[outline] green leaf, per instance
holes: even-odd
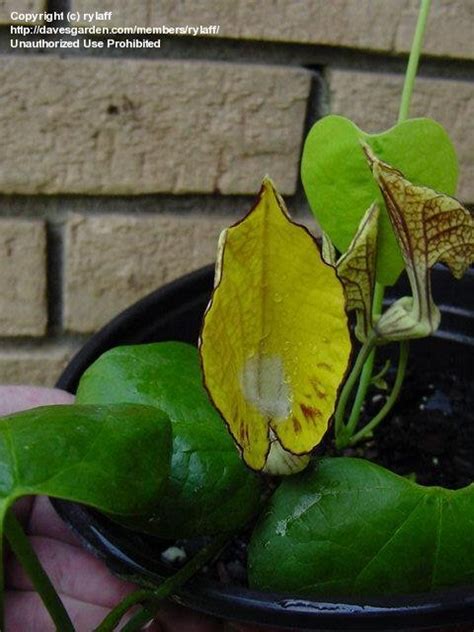
[[[166,415],[152,407],[123,405],[115,406],[55,406],[37,408],[0,419],[0,511],[4,512],[18,497],[34,494],[42,494],[84,503],[112,514],[123,515],[145,515],[156,503],[169,472],[171,440],[170,424]]]
[[[170,469],[171,427],[168,417],[156,408],[132,405],[98,406],[72,406],[55,405],[34,409],[4,417],[0,421],[0,612],[3,598],[3,564],[2,545],[5,519],[8,509],[18,498],[28,495],[45,495],[83,503],[115,516],[146,516],[157,503]],[[60,629],[70,629],[67,614],[58,607],[54,590],[42,573],[34,554],[30,552],[20,530],[15,532],[15,523],[6,517],[6,533],[17,555],[22,552],[22,560],[32,577],[40,582],[37,586],[51,611],[65,624]]]
[[[432,590],[437,587],[468,584],[474,582],[474,485],[458,490],[421,486],[365,460],[345,458],[321,460],[317,469],[284,480],[271,499],[267,511],[256,527],[249,547],[249,577],[251,586],[261,589],[319,596],[390,594]]]
[[[81,380],[77,394],[77,403],[103,403],[126,402],[156,406],[167,413],[172,423],[173,444],[171,474],[163,496],[150,519],[134,522],[133,526],[164,537],[183,537],[199,534],[210,534],[237,528],[245,523],[255,511],[260,498],[261,485],[259,479],[245,467],[221,418],[210,402],[202,383],[201,369],[197,350],[192,346],[176,342],[170,342],[116,348],[106,353],[87,370]]]
[[[341,253],[346,251],[366,210],[374,201],[378,202],[382,210],[380,223],[377,280],[385,285],[393,285],[403,268],[403,261],[386,212],[382,196],[366,162],[361,146],[361,141],[366,142],[380,159],[402,171],[410,181],[451,195],[455,194],[458,172],[455,150],[445,130],[435,121],[425,118],[407,120],[379,134],[366,134],[347,118],[333,115],[324,118],[314,125],[306,139],[302,161],[302,178],[306,194],[316,219]]]

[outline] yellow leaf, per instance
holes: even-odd
[[[245,461],[251,468],[276,473],[290,473],[305,466],[308,458],[296,458],[308,454],[322,439],[334,410],[338,389],[346,371],[351,349],[343,288],[333,268],[323,262],[315,241],[306,229],[290,221],[283,201],[269,179],[265,179],[255,206],[245,218],[225,231],[220,238],[215,289],[205,317],[200,344],[206,387],[240,448]]]
[[[338,261],[336,267],[337,271],[346,291],[348,311],[355,310],[357,317],[357,323],[355,331],[357,337],[361,342],[365,342],[372,327],[372,303],[375,280],[375,276],[377,249],[377,240],[379,209],[375,202],[369,207],[360,224],[358,230],[345,254]]]
[[[377,331],[382,338],[394,340],[427,336],[439,326],[440,315],[431,295],[429,268],[442,261],[448,266],[455,277],[460,278],[474,260],[474,221],[469,211],[462,206],[458,200],[423,186],[414,185],[404,177],[402,173],[377,158],[368,146],[363,147],[374,176],[382,192],[394,231],[402,251],[413,296],[400,298],[377,322]]]

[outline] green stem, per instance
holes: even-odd
[[[349,418],[346,425],[344,434],[346,438],[345,445],[340,447],[346,447],[350,438],[353,434],[360,418],[363,406],[372,377],[376,353],[376,349],[374,348],[368,357],[364,365],[361,373],[359,382]]]
[[[133,616],[126,625],[122,628],[122,632],[135,632],[140,630],[151,621],[152,621],[157,611],[151,611],[145,608],[144,608]]]
[[[123,616],[127,613],[129,609],[138,604],[146,601],[153,596],[153,591],[141,589],[130,594],[126,597],[115,607],[110,612],[104,619],[94,632],[108,632],[114,630],[119,623]]]
[[[377,415],[369,422],[357,433],[350,439],[349,444],[354,445],[363,439],[367,438],[378,425],[383,420],[393,407],[397,400],[404,380],[409,352],[409,341],[400,341],[400,355],[396,378],[394,385],[389,397],[384,405]]]
[[[421,0],[421,3],[414,38],[412,44],[408,63],[406,71],[399,112],[398,123],[403,122],[408,118],[408,114],[413,90],[419,63],[427,22],[432,0]]]
[[[432,0],[421,0],[420,9],[405,76],[398,118],[399,123],[407,119],[422,48],[427,22]],[[362,408],[372,377],[376,351],[375,347],[367,358],[362,370],[358,388],[347,424],[343,429],[342,418],[336,418],[336,445],[340,448],[352,443],[351,438],[358,424]],[[373,300],[373,319],[380,315],[384,293],[384,287],[376,282]],[[343,404],[345,410],[346,400]],[[400,353],[402,358],[402,347]],[[401,379],[403,380],[404,371]]]
[[[27,537],[12,512],[10,510],[5,517],[5,534],[11,547],[13,552],[24,569],[42,600],[52,619],[57,629],[63,632],[74,632],[74,627],[64,606],[49,578],[43,569]]]
[[[372,377],[376,353],[376,349],[373,348],[364,365],[362,370],[358,387],[354,401],[344,434],[346,441],[344,447],[352,436],[359,421],[362,409]],[[376,282],[374,292],[372,308],[372,316],[375,323],[381,313],[384,294],[384,286]]]
[[[384,295],[385,286],[376,281],[375,286],[372,307],[372,316],[375,322],[381,314],[382,310]]]
[[[227,533],[218,535],[215,540],[201,550],[183,567],[172,576],[164,581],[156,590],[141,590],[133,593],[116,607],[94,632],[111,632],[129,608],[137,603],[145,603],[144,609],[135,614],[123,628],[121,632],[133,632],[140,629],[153,619],[163,600],[175,592],[207,563],[215,557],[230,540],[234,536]],[[129,601],[129,606],[125,607],[125,601]]]
[[[337,406],[335,414],[335,428],[336,448],[344,447],[346,438],[345,432],[346,428],[343,423],[343,419],[349,398],[356,383],[375,345],[376,337],[372,331],[367,340],[361,348],[353,368],[346,381],[342,389]]]

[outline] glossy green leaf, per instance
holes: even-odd
[[[199,534],[204,535],[237,528],[246,522],[254,512],[259,501],[261,488],[259,479],[243,463],[221,418],[210,402],[202,383],[201,369],[197,350],[192,346],[176,342],[169,342],[116,348],[103,355],[85,373],[79,386],[76,400],[80,403],[102,403],[125,402],[157,406],[168,414],[172,422],[173,446],[170,478],[159,505],[149,520],[133,522],[136,527],[164,537],[183,537]]]
[[[267,512],[256,526],[249,549],[249,575],[251,586],[261,589],[315,596],[368,595],[429,591],[438,587],[474,583],[474,485],[456,491],[435,487],[424,487],[365,460],[345,458],[322,459],[316,469],[284,480],[270,501]]]
[[[26,495],[41,494],[81,502],[115,515],[144,515],[155,506],[169,473],[171,442],[171,429],[167,415],[152,407],[129,405],[103,406],[67,406],[57,405],[33,409],[0,419],[0,507],[3,512],[18,498]]]
[[[403,268],[403,261],[386,212],[382,196],[368,166],[359,141],[365,141],[380,159],[403,172],[410,181],[450,195],[455,194],[458,172],[457,161],[454,148],[445,130],[435,121],[425,118],[407,120],[379,134],[366,134],[347,118],[333,115],[324,118],[314,125],[306,139],[302,161],[302,178],[306,194],[316,219],[341,253],[346,251],[366,210],[376,200],[382,209],[379,234],[379,247],[377,269],[377,280],[385,285],[393,285]]]

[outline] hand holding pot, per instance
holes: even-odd
[[[124,596],[137,588],[133,585],[120,580],[111,574],[106,565],[85,551],[77,539],[61,520],[46,497],[31,497],[20,500],[15,507],[16,514],[24,527],[41,562],[56,588],[78,632],[90,632]],[[5,620],[6,632],[21,630],[25,632],[54,632],[55,628],[48,613],[23,570],[13,556],[8,555],[6,567]],[[62,390],[20,386],[0,386],[0,416],[43,405],[73,403],[73,396]],[[165,632],[216,632],[222,628],[222,624],[195,613],[171,606],[165,606],[157,619],[147,630]]]

